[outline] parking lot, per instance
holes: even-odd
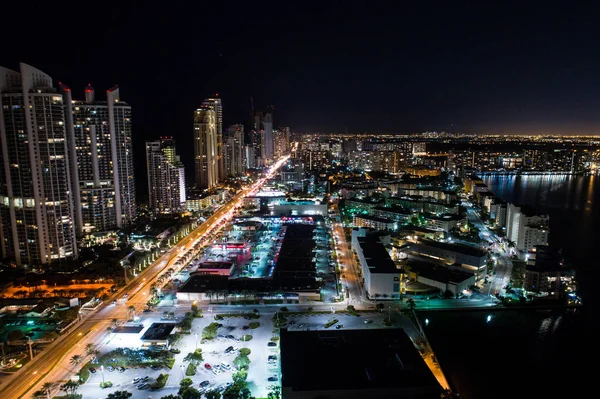
[[[177,394],[181,379],[188,377],[192,379],[194,388],[208,390],[217,389],[223,391],[232,380],[232,375],[235,371],[234,360],[238,355],[241,348],[247,348],[251,351],[248,357],[250,361],[247,380],[252,396],[259,398],[266,397],[272,386],[280,386],[280,363],[279,342],[270,340],[278,335],[273,322],[273,313],[262,314],[256,319],[247,319],[252,312],[242,315],[222,315],[205,314],[203,318],[194,319],[191,334],[183,335],[182,339],[173,346],[181,351],[174,355],[175,361],[172,369],[164,367],[155,370],[149,367],[141,368],[127,368],[124,372],[103,370],[99,368],[78,391],[85,398],[104,398],[111,392],[118,390],[126,390],[132,393],[134,399],[158,398],[171,394]],[[344,313],[315,313],[289,314],[281,312],[287,319],[287,329],[292,330],[323,330],[328,322],[334,319],[339,321],[326,329],[350,329],[385,328],[383,321],[387,314],[374,311],[357,316]],[[115,334],[110,343],[101,349],[107,351],[120,347],[139,348],[142,343],[130,334]],[[136,378],[149,377],[150,384],[162,373],[169,373],[169,378],[164,388],[154,392],[147,387],[141,389],[132,381]],[[195,376],[186,376],[185,373],[189,363],[183,359],[197,348],[202,349],[203,359],[198,365]],[[202,342],[202,330],[212,322],[217,322],[221,324],[214,339]],[[146,315],[140,322],[147,324],[158,321],[159,317]],[[114,387],[102,389],[99,384],[103,381],[112,381]],[[246,342],[240,339],[245,335],[251,335],[252,339]],[[248,326],[253,322],[259,323],[258,327],[253,329]],[[205,387],[199,385],[204,381],[209,381]],[[230,368],[220,366],[225,362]],[[233,347],[227,354],[226,349]],[[277,381],[268,381],[274,377]]]
[[[192,333],[184,336],[174,347],[182,351],[174,355],[175,361],[172,369],[164,367],[154,370],[150,368],[127,368],[124,372],[110,371],[96,367],[97,371],[91,375],[89,379],[78,391],[85,398],[104,398],[111,392],[118,390],[126,390],[132,393],[134,399],[158,398],[171,394],[177,394],[181,379],[188,377],[192,379],[194,388],[208,390],[216,389],[223,391],[232,380],[232,375],[235,371],[234,360],[238,355],[241,348],[247,348],[251,351],[248,357],[250,361],[248,372],[248,387],[254,397],[266,397],[269,391],[269,387],[279,383],[279,345],[274,340],[270,347],[271,338],[275,335],[272,315],[262,315],[256,319],[245,319],[243,315],[235,317],[227,315],[216,321],[213,315],[206,315],[193,321]],[[142,343],[131,334],[114,334],[109,343],[102,347],[102,351],[106,352],[120,347],[139,348]],[[164,388],[153,392],[147,386],[140,390],[133,379],[149,376],[149,383],[153,383],[161,373],[168,373],[169,377]],[[202,349],[203,359],[198,365],[195,376],[185,376],[189,362],[184,361],[185,356],[197,348]],[[222,325],[217,331],[218,336],[214,339],[202,342],[202,330],[212,322],[217,322]],[[100,384],[103,380],[113,382],[112,388],[100,388]],[[160,321],[150,317],[141,320],[145,325]],[[253,337],[248,341],[240,340],[245,334]],[[248,326],[253,322],[258,322],[258,327],[253,329]],[[269,356],[276,356],[276,362],[269,363]],[[204,381],[209,381],[205,387],[199,385]],[[226,363],[231,368],[223,367],[221,363]],[[234,347],[227,354],[226,348]],[[277,381],[268,380],[275,377]]]

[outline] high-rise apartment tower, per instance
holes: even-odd
[[[53,86],[52,79],[45,73],[21,62],[19,72],[0,67],[0,245],[3,257],[11,258],[18,265],[34,266],[53,263],[76,256],[77,252],[69,158],[68,139],[66,127],[65,99]]]

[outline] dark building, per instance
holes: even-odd
[[[394,329],[291,331],[281,329],[281,351],[282,397],[288,399],[309,399],[317,398],[339,399],[417,398],[440,398],[442,388],[403,329]]]
[[[524,288],[528,291],[543,294],[548,294],[548,297],[555,299],[562,298],[567,292],[567,286],[574,283],[574,270],[566,266],[562,256],[559,252],[548,246],[544,245],[535,245],[535,251],[530,253],[530,257],[527,263]]]

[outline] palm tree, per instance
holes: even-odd
[[[96,347],[96,345],[92,343],[88,343],[87,345],[86,343],[85,350],[87,355],[90,356],[94,355],[97,350]]]
[[[76,366],[82,362],[83,358],[81,355],[73,355],[70,360],[70,363]]]
[[[47,399],[50,399],[50,395],[52,390],[54,386],[54,383],[50,382],[45,382],[42,386],[42,387],[41,391],[45,393],[47,397]]]
[[[131,305],[129,307],[128,305],[127,311],[128,309],[129,319],[131,319],[135,313],[136,310],[135,306]]]
[[[75,394],[75,393],[79,387],[79,383],[78,383],[74,381],[70,380],[61,386],[61,390],[68,394],[66,395],[71,395]]]
[[[32,395],[32,398],[35,399],[49,399],[49,397],[47,397],[45,392],[42,390],[37,390],[39,391],[35,391]]]

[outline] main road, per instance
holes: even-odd
[[[235,210],[246,196],[255,194],[266,181],[288,160],[289,156],[285,156],[268,169],[267,174],[249,187],[243,189],[222,206],[204,222],[159,258],[133,281],[99,306],[97,310],[82,317],[82,321],[68,332],[58,338],[41,353],[16,373],[8,377],[0,387],[0,397],[9,398],[23,398],[27,393],[39,390],[44,382],[53,382],[67,379],[77,371],[72,369],[69,360],[74,355],[85,355],[84,346],[89,343],[97,344],[102,341],[112,320],[127,320],[129,316],[128,306],[135,306],[138,311],[140,306],[146,304],[150,295],[150,287],[168,268],[177,268],[177,261],[189,252],[193,253],[197,244],[204,242],[204,236],[211,233],[222,225],[227,219],[232,217]],[[111,305],[112,299],[122,297],[124,293],[129,293],[127,305]]]

